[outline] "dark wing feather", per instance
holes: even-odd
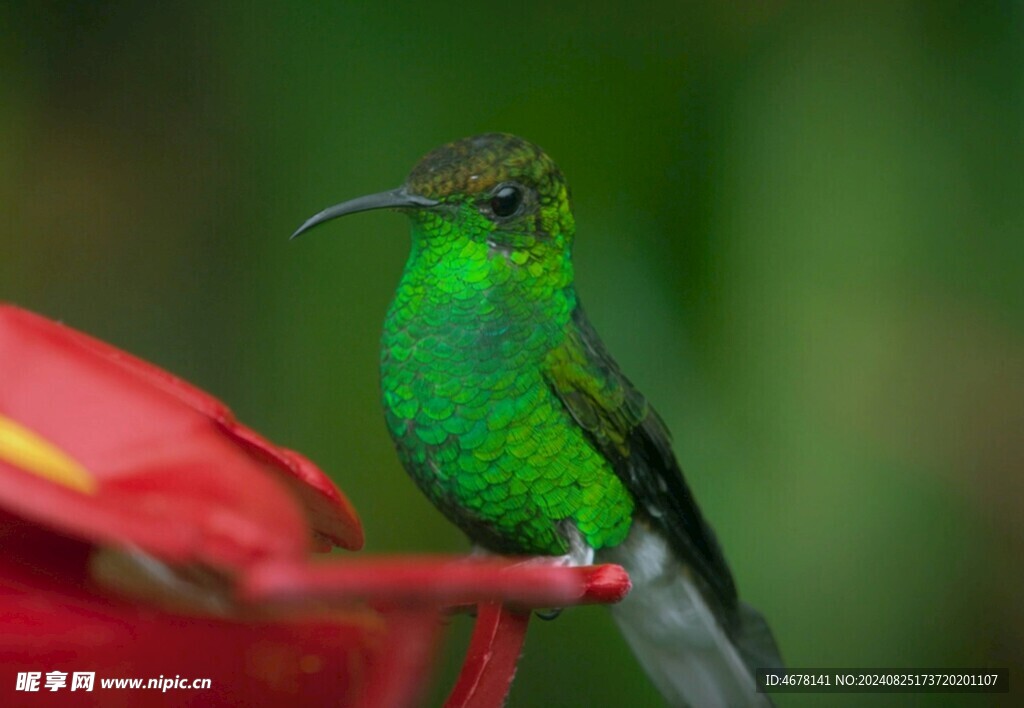
[[[550,355],[545,371],[549,385],[635,497],[640,512],[665,535],[674,550],[693,570],[727,614],[732,614],[738,605],[734,581],[713,531],[706,522],[684,478],[671,448],[670,435],[662,421],[643,396],[620,371],[588,320],[581,306],[577,305],[563,345]]]

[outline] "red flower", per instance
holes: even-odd
[[[0,530],[4,549],[0,562],[0,694],[33,688],[102,705],[164,703],[162,690],[104,688],[104,679],[156,679],[202,704],[265,704],[406,705],[416,701],[429,674],[443,606],[480,604],[477,627],[463,673],[449,700],[450,705],[499,705],[506,695],[529,617],[528,608],[617,601],[629,588],[624,572],[615,566],[562,570],[532,563],[443,559],[310,560],[309,552],[339,545],[356,551],[364,542],[354,509],[319,470],[299,454],[276,447],[236,421],[223,404],[163,371],[68,328],[12,307],[0,307]],[[92,692],[75,685],[75,673],[94,674]],[[209,688],[191,689],[194,679],[210,679]]]

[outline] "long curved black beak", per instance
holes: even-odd
[[[293,239],[316,226],[337,217],[364,211],[385,208],[422,208],[439,205],[438,201],[410,193],[403,186],[396,189],[353,199],[327,208],[310,218],[289,237]]]

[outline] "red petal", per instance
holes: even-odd
[[[168,373],[76,331],[7,305],[0,308],[0,412],[52,443],[85,467],[98,483],[95,494],[82,493],[8,465],[1,466],[0,503],[38,521],[91,539],[134,544],[170,560],[199,559],[212,564],[240,565],[267,555],[302,556],[311,540],[301,509],[287,489],[297,490],[319,535],[352,548],[362,544],[362,529],[349,504],[317,468],[297,454],[275,447],[235,420],[223,404]]]
[[[46,700],[40,695],[14,691],[17,672],[67,671],[69,687],[58,691],[53,703],[147,706],[184,703],[207,706],[272,705],[328,705],[349,706],[416,705],[426,681],[439,628],[434,610],[386,616],[363,609],[344,608],[318,615],[302,607],[291,613],[266,613],[232,618],[180,614],[103,595],[87,579],[90,544],[51,533],[0,513],[0,614],[5,628],[0,634],[0,666],[4,666],[0,705],[20,705]],[[100,678],[155,678],[162,677],[211,678],[210,690],[101,690]],[[69,697],[72,672],[96,672],[96,685],[92,693],[76,692]]]
[[[529,612],[515,611],[496,603],[488,603],[480,606],[469,649],[457,682],[445,704],[446,708],[502,708],[515,674],[516,667],[523,645],[530,617]]]
[[[487,601],[502,601],[526,607],[561,607],[580,604],[618,602],[630,589],[629,577],[620,566],[610,565],[565,568],[540,563],[493,559],[470,559],[455,557],[394,557],[386,558],[336,560],[332,562],[304,563],[268,560],[240,580],[240,593],[251,600],[303,600],[313,597],[346,601],[356,598],[372,599],[376,602],[402,605],[429,604],[455,606]]]
[[[223,424],[226,430],[260,459],[270,463],[277,472],[288,471],[282,478],[302,502],[312,527],[325,541],[321,550],[329,550],[329,545],[337,545],[352,550],[360,550],[364,543],[363,529],[356,511],[349,501],[320,469],[302,455],[294,451],[275,446],[254,431],[232,420]]]

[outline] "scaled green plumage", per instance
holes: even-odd
[[[445,211],[423,211],[413,214],[412,250],[385,324],[382,349],[382,384],[388,425],[406,468],[431,500],[478,543],[502,552],[562,555],[569,550],[564,523],[571,522],[593,549],[621,543],[629,529],[634,506],[632,496],[551,387],[548,378],[570,372],[570,365],[560,353],[573,335],[572,312],[577,308],[570,251],[574,228],[565,182],[552,161],[530,144],[509,136],[491,136],[444,147],[427,156],[412,172],[406,188],[444,203]],[[513,181],[531,188],[518,215],[497,222],[485,213],[493,187]]]

